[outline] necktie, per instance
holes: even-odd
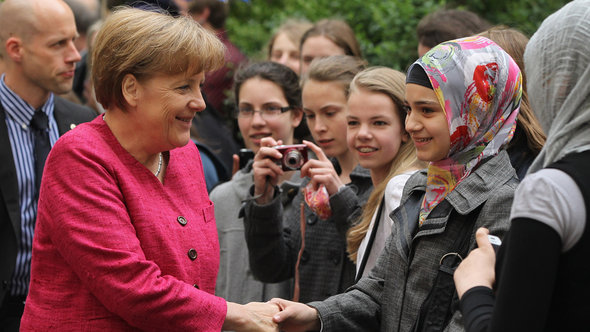
[[[36,198],[38,198],[41,180],[46,158],[51,148],[48,129],[48,118],[46,114],[40,110],[37,110],[34,115],[31,121],[31,128],[33,129],[34,139],[34,149],[35,171]]]

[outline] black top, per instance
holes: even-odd
[[[586,227],[580,240],[567,252],[562,253],[562,243],[558,233],[549,226],[536,220],[525,218],[518,218],[513,221],[512,226],[499,251],[496,267],[496,283],[495,292],[485,287],[475,287],[467,291],[461,299],[461,307],[466,331],[584,331],[590,328],[590,265],[588,259],[590,252],[590,227]],[[569,155],[548,167],[564,171],[574,180],[580,189],[584,198],[586,209],[586,225],[590,225],[588,221],[590,214],[590,170],[587,166],[590,162],[590,151]]]

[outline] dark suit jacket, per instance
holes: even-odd
[[[18,244],[21,238],[21,225],[18,186],[17,181],[16,168],[14,164],[13,155],[10,144],[6,120],[5,110],[0,102],[0,225],[0,303],[1,303],[8,289],[15,266]],[[87,107],[83,107],[56,96],[55,99],[54,116],[58,125],[58,129],[60,136],[80,123],[89,121],[96,117],[96,113]]]

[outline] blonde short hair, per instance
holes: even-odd
[[[217,69],[223,65],[225,48],[221,42],[211,33],[206,30],[193,20],[186,17],[175,18],[167,14],[158,12],[150,12],[137,9],[123,7],[118,9],[106,19],[102,27],[97,34],[94,47],[92,51],[92,75],[97,101],[101,103],[105,109],[115,106],[125,110],[127,104],[122,93],[122,81],[127,74],[131,74],[141,81],[157,75],[173,75],[184,73],[189,76],[205,71]]]

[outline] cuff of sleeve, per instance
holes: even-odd
[[[259,204],[252,200],[248,201],[244,207],[244,220],[247,228],[249,226],[253,231],[262,232],[276,228],[277,222],[277,220],[281,220],[280,216],[282,216],[282,206],[280,200],[280,193],[278,188],[275,188],[275,193],[273,198],[268,204]],[[250,190],[251,194],[254,189],[253,185]]]
[[[492,298],[494,297],[492,289],[488,287],[484,286],[476,286],[467,290],[463,295],[461,299],[461,304],[466,303],[464,304],[469,304],[473,301],[478,301],[475,303],[480,303],[481,299]]]
[[[329,318],[327,314],[327,310],[324,310],[325,304],[321,301],[317,301],[315,302],[307,303],[307,305],[316,309],[318,313],[318,317],[320,321],[320,332],[325,331],[331,331],[335,329],[331,328],[329,322]]]
[[[471,288],[464,293],[460,301],[460,306],[463,317],[464,324],[467,331],[474,330],[472,331],[478,330],[477,326],[485,326],[487,325],[486,321],[491,317],[495,301],[493,290],[488,287],[482,286],[478,286]]]
[[[354,209],[358,203],[358,198],[354,191],[348,186],[342,186],[339,191],[330,197],[330,206],[333,214],[346,218]]]

